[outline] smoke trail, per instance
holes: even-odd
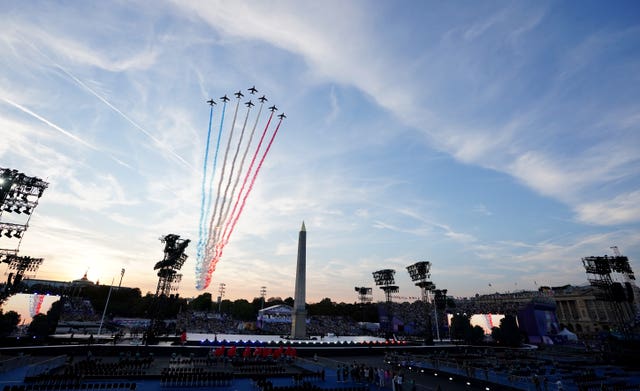
[[[256,148],[251,161],[248,169],[246,173],[239,193],[237,198],[235,202],[231,214],[231,218],[227,222],[224,229],[222,237],[224,238],[226,236],[232,221],[233,221],[235,214],[243,193],[246,185],[249,179],[258,155],[271,122],[275,112],[272,111],[269,117],[266,125],[263,131],[259,142]],[[255,124],[253,129],[257,124],[257,119]]]
[[[202,228],[198,243],[197,251],[196,270],[197,288],[201,290],[201,282],[197,279],[202,273],[202,269],[206,269],[204,264],[206,261],[206,257],[203,251],[205,243],[209,236],[209,231],[205,221],[209,217],[211,206],[211,194],[213,190],[213,185],[215,176],[220,145],[227,104],[226,100],[223,100],[223,105],[217,138],[211,174],[209,177],[209,185],[208,190],[206,193],[207,201],[206,208],[202,211],[201,209]]]
[[[218,227],[214,227],[215,218],[217,211],[221,193],[221,189],[225,176],[228,155],[232,140],[240,101],[240,95],[238,98],[230,131],[227,144],[223,161],[223,165],[218,185],[215,204],[211,220],[210,221],[208,229],[208,236],[206,244],[205,253],[205,257],[209,258],[207,257],[208,249],[213,238],[217,235],[216,231]]]
[[[206,191],[207,175],[207,171],[209,151],[211,134],[211,130],[213,113],[213,104],[211,104],[210,109],[210,114],[208,128],[205,151],[203,165],[203,169],[201,189],[201,209],[199,223],[199,238],[197,246],[197,260],[201,259],[202,249],[203,245],[204,225],[205,225],[204,221],[206,216],[205,213],[205,205],[207,197]]]
[[[242,172],[242,168],[246,154],[250,145],[251,139],[254,135],[252,130],[251,138],[247,144],[243,159],[242,157],[240,167],[236,176],[235,184],[229,197],[227,197],[229,188],[234,177],[234,173],[236,165],[236,161],[241,148],[244,137],[246,126],[251,109],[250,105],[247,110],[247,111],[238,143],[232,162],[230,173],[223,197],[223,205],[220,210],[217,226],[221,228],[226,221],[233,197]],[[218,242],[223,237],[222,235],[216,238]]]
[[[36,315],[40,313],[42,304],[43,304],[44,298],[46,296],[37,293],[30,296],[30,313],[31,317],[35,317]]]
[[[250,110],[250,107],[249,107],[242,127],[240,137],[233,157],[232,162],[230,169],[230,173],[225,188],[221,206],[219,210],[219,214],[216,225],[217,230],[214,237],[215,240],[209,243],[210,247],[206,250],[211,251],[219,239],[220,231],[222,224],[222,216],[224,208],[228,201],[227,197],[229,188],[234,175],[236,161],[241,145],[244,135],[247,121]]]
[[[251,180],[249,188],[244,196],[238,213],[234,219],[231,227],[227,235],[216,248],[216,253],[210,264],[208,272],[208,279],[215,269],[217,262],[222,256],[224,248],[228,242],[231,235],[236,225],[238,220],[244,209],[248,196],[251,192],[258,174],[275,138],[282,123],[282,119],[281,118],[271,138]]]

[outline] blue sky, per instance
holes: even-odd
[[[610,246],[618,246],[636,269],[640,255],[640,78],[640,6],[635,2],[446,2],[406,1],[238,2],[159,1],[155,2],[13,2],[0,4],[0,164],[50,181],[22,243],[21,254],[46,258],[37,277],[73,280],[88,270],[89,278],[108,284],[125,267],[124,284],[155,292],[154,264],[163,256],[159,237],[172,232],[193,240],[180,289],[184,296],[196,295],[195,272],[202,166],[209,114],[205,100],[255,86],[287,114],[208,289],[216,295],[218,283],[226,283],[226,298],[254,298],[266,286],[268,296],[293,297],[297,234],[303,219],[308,231],[307,298],[311,303],[326,297],[346,302],[357,300],[353,286],[373,286],[372,271],[395,268],[400,297],[420,296],[404,268],[419,260],[431,261],[433,283],[456,296],[534,288],[538,285],[586,284],[581,256],[611,254]],[[374,288],[374,299],[382,299],[381,291]],[[14,243],[3,237],[0,247]]]

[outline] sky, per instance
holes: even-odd
[[[20,245],[20,254],[45,258],[36,278],[70,281],[83,275],[102,284],[119,283],[121,268],[126,269],[122,284],[155,293],[157,278],[153,267],[163,256],[162,236],[173,233],[190,240],[179,293],[186,298],[209,292],[216,298],[220,283],[226,284],[224,298],[253,300],[265,286],[267,297],[293,297],[298,233],[303,220],[307,230],[307,301],[357,301],[355,286],[373,287],[373,300],[383,300],[383,292],[374,285],[372,271],[394,268],[399,300],[421,296],[405,268],[418,261],[430,261],[432,282],[456,297],[570,284],[588,284],[581,257],[611,254],[613,245],[630,258],[632,268],[639,269],[640,248],[640,4],[633,1],[536,2],[326,1],[178,1],[39,2],[1,2],[0,16],[0,165],[49,182]],[[203,168],[210,113],[206,100],[215,99],[210,147],[213,152],[222,110],[219,96],[229,95],[225,124],[229,124],[238,89],[245,93],[234,129],[239,132],[249,88],[254,86],[286,114],[207,289],[196,290],[197,244],[201,228]],[[13,248],[17,240],[1,236],[0,248]],[[264,107],[256,133],[263,130],[269,113]]]

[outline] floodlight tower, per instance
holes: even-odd
[[[396,271],[392,269],[385,269],[373,272],[374,283],[384,291],[389,320],[387,327],[387,332],[393,332],[393,317],[391,304],[392,300],[392,294],[399,292],[399,287],[395,285],[395,281],[394,276]]]
[[[261,308],[264,309],[265,299],[267,291],[266,288],[267,290],[266,286],[262,286],[260,289],[261,304]]]
[[[9,264],[8,269],[9,274],[3,295],[9,295],[17,293],[19,286],[25,275],[30,274],[32,277],[36,272],[43,261],[43,258],[34,258],[27,256],[8,255],[6,258],[7,263]]]
[[[165,244],[164,255],[164,259],[156,263],[153,270],[158,270],[157,274],[159,278],[155,297],[167,296],[178,289],[178,285],[181,280],[182,275],[177,273],[181,268],[188,257],[184,252],[190,241],[190,240],[180,239],[180,235],[170,234],[160,238],[161,242]]]
[[[179,283],[183,275],[177,272],[183,265],[188,257],[184,252],[190,241],[190,240],[180,239],[180,235],[168,234],[159,239],[165,246],[163,259],[154,265],[154,270],[158,270],[157,275],[159,277],[155,297],[150,308],[149,313],[151,320],[146,338],[146,344],[153,344],[157,342],[155,336],[160,326],[160,309],[165,301],[173,292],[177,292]]]
[[[631,281],[636,279],[627,257],[620,254],[619,249],[615,246],[611,248],[614,250],[615,256],[593,256],[582,258],[583,265],[588,276],[587,278],[591,285],[599,289],[600,293],[597,297],[603,301],[609,302],[614,314],[620,332],[626,337],[630,337],[630,330],[628,324],[635,316],[635,309],[631,304],[634,300],[634,285]],[[624,279],[624,283],[614,280],[612,273],[616,274]]]
[[[434,309],[434,314],[436,326],[437,339],[441,340],[439,326],[438,318],[438,314],[437,310],[440,309],[442,310],[442,315],[445,315],[444,324],[448,324],[446,317],[447,295],[448,289],[433,289],[433,293],[434,295],[433,299]]]
[[[412,280],[421,290],[421,295],[425,310],[426,329],[425,332],[425,345],[433,345],[433,338],[431,317],[429,305],[429,293],[436,287],[430,280],[430,271],[431,263],[427,261],[421,261],[407,267],[407,270]]]
[[[372,300],[372,288],[370,287],[355,287],[355,291],[358,292],[358,295],[360,303],[362,310],[362,320],[364,323],[365,319],[365,305],[366,303],[370,303]]]
[[[31,216],[39,201],[44,191],[48,187],[48,183],[37,177],[30,177],[14,169],[4,168],[0,168],[0,240],[3,236],[9,239],[19,239],[17,243],[12,245],[0,245],[0,262],[11,262],[6,258],[10,255],[17,255],[24,234],[27,229]]]
[[[355,287],[355,291],[358,292],[358,297],[361,304],[363,305],[372,301],[372,288],[370,287]]]
[[[221,312],[221,306],[223,298],[225,293],[226,287],[226,283],[221,283],[219,284],[218,293],[219,293],[218,300],[219,307],[218,310],[220,314]]]

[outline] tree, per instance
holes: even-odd
[[[206,292],[193,299],[189,304],[192,310],[197,311],[203,311],[207,312],[211,311],[212,307],[212,297],[211,293]]]
[[[47,337],[50,333],[50,326],[46,315],[42,314],[38,314],[33,317],[31,322],[28,327],[28,335],[35,337]]]
[[[284,304],[288,305],[292,307],[294,306],[294,299],[292,297],[288,297],[284,300]]]
[[[16,328],[20,321],[20,316],[17,312],[13,311],[9,311],[5,314],[0,308],[0,336],[7,336],[13,332]]]
[[[272,306],[282,304],[284,303],[281,297],[271,297],[267,299],[268,306]]]
[[[467,340],[471,334],[471,329],[472,329],[469,317],[465,314],[458,314],[453,315],[451,322],[450,336],[452,340]]]
[[[500,327],[492,329],[492,337],[498,344],[513,347],[519,346],[521,343],[521,334],[519,329],[517,325],[516,318],[512,315],[506,315],[500,322]]]
[[[309,312],[309,315],[316,316],[333,316],[337,314],[335,302],[334,304],[330,298],[324,298],[318,303],[313,304],[309,304],[308,308]]]
[[[223,314],[230,314],[231,312],[232,306],[232,302],[228,299],[224,299],[220,302],[220,306],[219,306],[221,310],[220,313]]]
[[[239,299],[234,301],[232,305],[231,312],[233,318],[238,320],[247,321],[251,321],[256,319],[257,313],[254,313],[253,305],[244,299]]]
[[[484,340],[484,329],[480,326],[476,325],[470,330],[470,334],[468,340],[469,343],[474,344],[479,344],[483,342]]]

